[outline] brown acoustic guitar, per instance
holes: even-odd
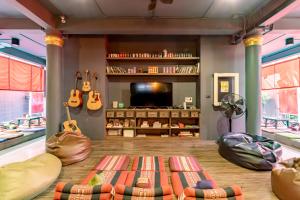
[[[85,80],[83,81],[82,90],[84,92],[89,92],[91,90],[90,75],[89,70],[86,70],[85,73]]]
[[[92,84],[93,90],[90,91],[88,96],[87,107],[90,110],[99,110],[102,106],[101,96],[99,91],[96,90],[96,86],[98,78],[96,73],[95,72],[93,76],[94,82],[94,84]]]
[[[68,102],[68,104],[69,106],[74,108],[79,107],[81,106],[83,102],[82,99],[82,92],[78,89],[77,84],[78,86],[78,80],[81,80],[82,78],[81,74],[80,72],[76,72],[75,85],[74,89],[71,90],[70,95]]]
[[[77,121],[76,120],[72,120],[71,118],[69,109],[68,104],[67,102],[64,102],[64,105],[66,109],[67,116],[67,120],[63,123],[64,131],[67,132],[72,132],[81,133],[81,131],[77,125]]]

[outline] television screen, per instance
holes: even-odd
[[[136,106],[136,107],[140,106],[145,107],[158,107],[171,106],[173,105],[172,100],[172,83],[150,82],[146,82],[144,83],[131,83],[130,86],[130,90],[131,94],[130,101],[131,106]]]

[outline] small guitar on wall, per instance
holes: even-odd
[[[68,99],[68,104],[69,106],[74,108],[78,107],[82,105],[82,92],[78,89],[77,84],[78,86],[78,80],[81,80],[82,78],[81,74],[80,72],[76,72],[75,86],[74,89],[71,90],[69,100]]]
[[[90,78],[90,74],[89,70],[86,70],[85,73],[85,80],[83,81],[82,90],[84,92],[89,92],[91,89]]]
[[[64,102],[64,105],[66,109],[67,117],[67,122],[66,120],[63,124],[64,130],[66,132],[74,132],[81,133],[81,131],[78,127],[77,125],[77,121],[76,120],[72,120],[70,114],[68,104],[67,102]]]
[[[97,82],[98,78],[96,73],[93,74],[94,84],[92,84],[93,90],[90,91],[88,96],[87,107],[90,110],[99,110],[102,106],[102,105],[101,99],[100,92],[95,89],[96,87]]]

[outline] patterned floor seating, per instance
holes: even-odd
[[[116,185],[115,190],[115,195],[114,200],[173,200],[173,197],[172,190],[171,186],[164,186],[156,188],[144,188],[130,187],[123,185]]]
[[[201,171],[202,169],[202,168],[198,161],[195,157],[191,156],[173,156],[169,158],[169,163],[170,171],[174,172],[185,171]]]
[[[138,171],[136,170],[145,171],[165,171],[164,162],[164,161],[163,157],[159,156],[136,156],[133,161],[132,170],[133,171]]]
[[[208,173],[204,171],[199,171],[201,172],[173,172],[171,175],[171,182],[173,187],[174,193],[178,196],[180,196],[184,189],[187,188],[191,187],[195,187],[197,182],[200,181],[205,180],[209,180],[213,181],[213,187],[216,188],[217,186],[217,184],[216,183]]]
[[[120,170],[124,170],[126,171],[128,167],[130,159],[129,156],[125,155],[105,155],[95,167],[95,170],[102,171]]]
[[[113,187],[118,184],[124,185],[127,177],[128,173],[127,171],[120,171],[127,169],[129,162],[129,156],[104,156],[98,164],[90,171],[85,179],[79,185],[75,185],[70,183],[63,183],[61,182],[56,185],[55,194],[54,200],[59,200],[82,199],[88,199],[109,200],[112,198]],[[98,176],[102,175],[101,176],[101,180],[102,184],[100,185],[91,185],[90,181]],[[102,169],[110,169],[109,171]]]
[[[169,185],[168,182],[168,174],[165,172],[146,171],[132,171],[130,172],[129,172],[125,182],[125,185],[129,187],[133,187],[136,186],[137,180],[140,177],[148,177],[150,182],[151,188],[161,187],[162,186]]]
[[[235,185],[229,187],[223,188],[219,188],[216,183],[213,179],[206,171],[202,170],[197,172],[172,172],[171,176],[171,180],[174,192],[179,200],[208,200],[212,199],[217,200],[242,200],[244,199],[241,188],[239,186]],[[198,181],[202,181],[204,180],[209,180],[211,183],[212,189],[196,189],[195,187]]]
[[[81,184],[85,185],[89,183],[89,181],[93,179],[95,175],[99,174],[101,173],[104,178],[103,182],[111,185],[114,186],[118,184],[125,184],[125,183],[128,173],[127,171],[100,171],[92,170],[87,176],[81,183]]]
[[[173,199],[173,194],[171,186],[168,183],[168,176],[166,172],[150,171],[131,171],[133,172],[129,172],[126,180],[125,185],[119,185],[119,184],[115,186],[115,200],[132,199],[130,200],[142,199],[153,200],[158,199],[169,200]],[[137,179],[140,177],[148,177],[150,182],[150,187],[148,188],[142,188],[136,187]]]
[[[234,185],[233,186],[224,188],[206,189],[202,189],[188,188],[184,189],[184,192],[180,195],[178,199],[181,200],[244,200],[244,198],[240,186]]]
[[[76,199],[80,200],[87,199],[108,200],[112,199],[112,193],[111,193],[113,188],[111,184],[105,184],[93,186],[85,185],[76,185],[69,183],[65,183],[59,182],[56,186],[55,190],[54,199],[55,200],[69,200]]]

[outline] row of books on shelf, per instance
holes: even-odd
[[[167,52],[166,50],[162,52],[152,53],[115,53],[110,53],[106,56],[109,58],[186,58],[193,57],[192,53],[186,52]]]
[[[198,64],[196,65],[186,65],[166,66],[162,67],[154,66],[149,66],[146,68],[138,67],[133,67],[129,68],[113,66],[107,66],[106,69],[106,73],[111,74],[129,74],[144,73],[155,74],[159,73],[168,74],[198,74],[200,71],[200,65]]]

